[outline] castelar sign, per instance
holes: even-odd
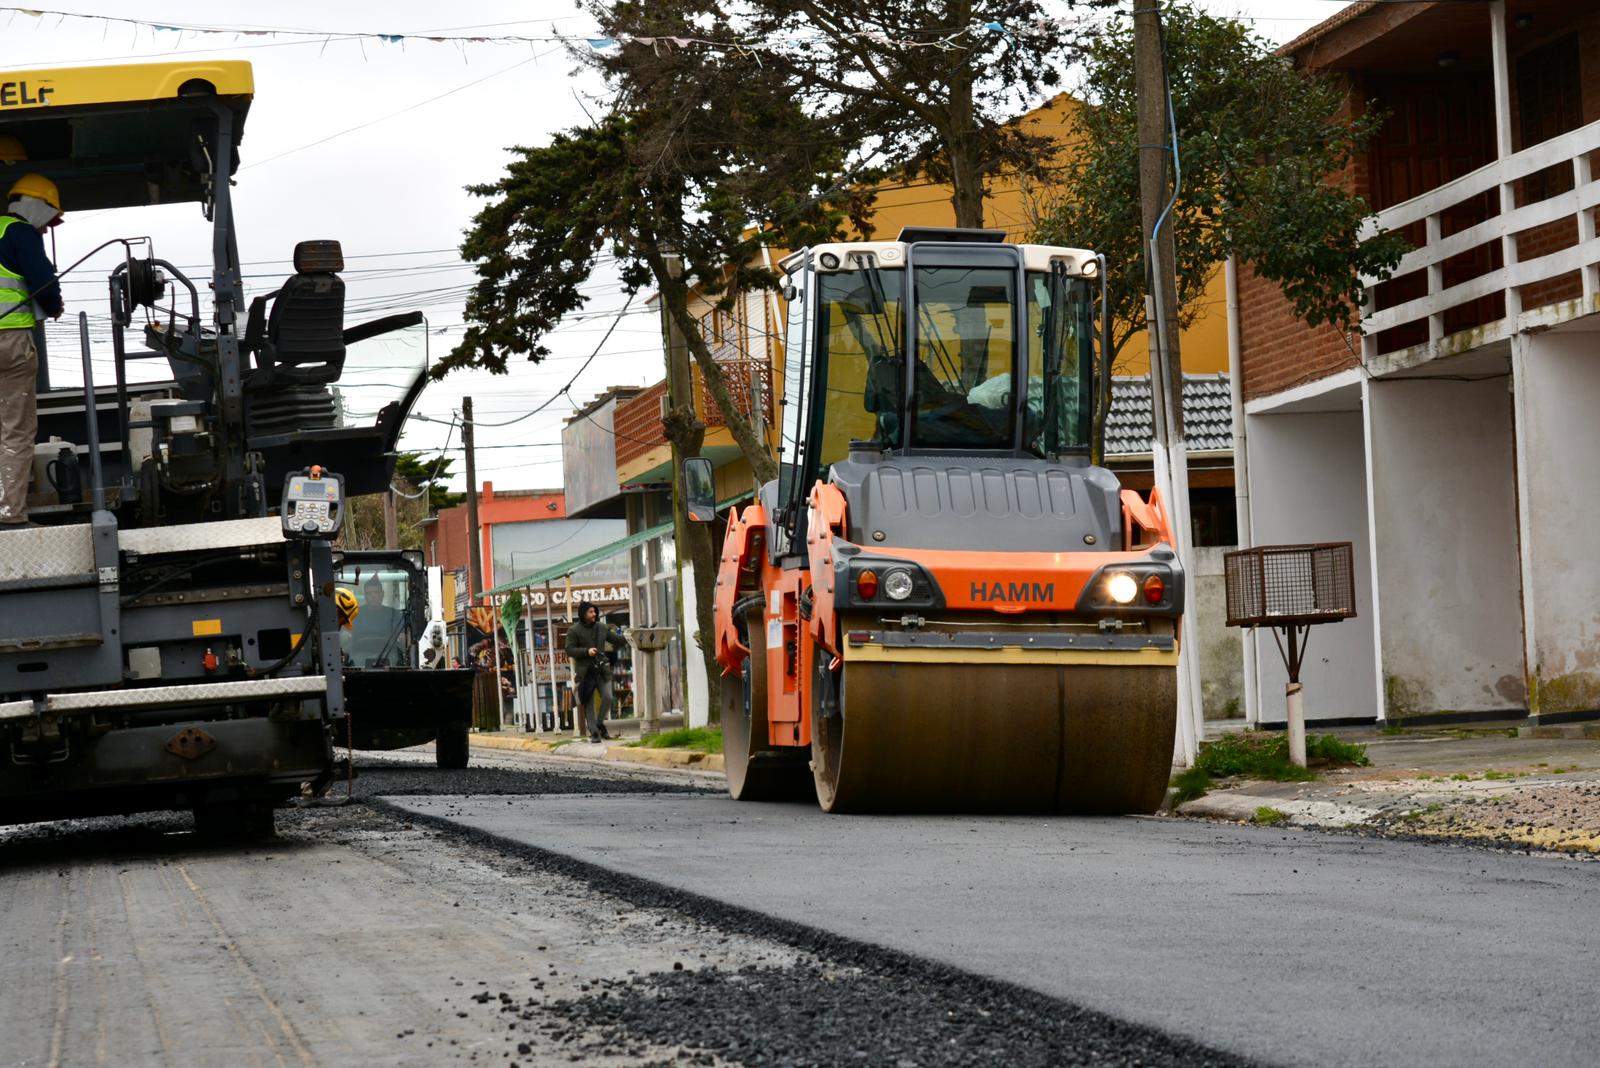
[[[570,603],[574,604],[586,601],[599,605],[620,604],[629,602],[628,589],[625,585],[612,587],[576,588],[571,590]],[[545,601],[545,591],[535,589],[524,593],[531,606],[543,607]],[[569,603],[567,591],[563,588],[556,588],[551,591],[551,601],[553,605],[564,605]]]

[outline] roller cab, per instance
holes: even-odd
[[[1102,259],[1085,249],[1005,243],[990,231],[906,231],[899,241],[828,244],[785,259],[786,325],[781,475],[729,521],[716,590],[717,656],[724,669],[722,708],[729,792],[742,799],[814,795],[826,811],[1153,812],[1168,781],[1176,719],[1177,635],[1185,582],[1160,496],[1142,499],[1089,459]]]

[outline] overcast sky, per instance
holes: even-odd
[[[345,247],[350,323],[413,306],[427,313],[433,357],[445,355],[461,336],[463,292],[474,276],[455,251],[478,203],[463,186],[496,178],[514,145],[536,145],[584,117],[580,99],[598,86],[573,79],[573,63],[559,42],[404,43],[340,40],[336,35],[366,33],[586,37],[594,24],[568,0],[320,0],[278,0],[270,5],[242,0],[57,0],[59,10],[167,25],[328,33],[334,37],[218,35],[0,9],[3,71],[190,57],[247,59],[253,64],[257,92],[247,123],[235,196],[240,248],[250,292],[266,292],[285,276],[295,240],[336,237]],[[637,301],[602,347],[599,343],[624,300],[614,277],[596,276],[587,312],[551,337],[554,357],[538,365],[518,362],[507,377],[462,372],[429,386],[418,406],[401,442],[404,448],[436,452],[444,443],[450,417],[470,393],[476,409],[479,477],[505,489],[559,486],[560,425],[572,406],[556,396],[597,348],[600,354],[570,387],[579,404],[610,384],[648,384],[662,378],[658,320]],[[209,262],[209,228],[194,205],[75,214],[67,203],[68,224],[56,231],[61,266],[113,236],[150,235],[159,256],[182,266]],[[1345,6],[1344,0],[1204,0],[1210,10],[1249,19],[1269,40],[1285,41]],[[401,387],[421,348],[419,333],[357,356],[348,391],[375,406]],[[64,283],[70,311],[104,315],[104,274],[117,260],[107,251]],[[58,328],[51,361],[58,381],[75,381],[76,350]],[[513,419],[548,401],[545,411],[501,428],[484,425]],[[458,432],[450,443],[461,486]]]

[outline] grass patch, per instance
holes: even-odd
[[[1450,778],[1453,781],[1470,781],[1471,776],[1465,773],[1458,772],[1451,775]]]
[[[1251,821],[1256,825],[1273,826],[1286,822],[1288,818],[1287,814],[1275,808],[1268,806],[1260,806],[1255,811]]]
[[[1226,735],[1212,742],[1202,744],[1195,765],[1174,777],[1172,784],[1177,791],[1177,802],[1182,803],[1200,797],[1210,788],[1215,779],[1236,776],[1277,781],[1308,781],[1316,778],[1315,773],[1290,763],[1287,734],[1246,731]],[[1342,742],[1330,735],[1310,735],[1307,739],[1307,760],[1318,760],[1337,765],[1366,766],[1369,762],[1363,745]]]
[[[1391,721],[1386,721],[1384,726],[1380,730],[1380,734],[1387,736],[1399,736],[1407,734],[1407,730],[1404,726],[1397,722]]]
[[[1483,776],[1485,780],[1506,780],[1514,778],[1513,774],[1509,772],[1494,770],[1487,770]]]
[[[685,749],[705,753],[720,753],[723,747],[723,736],[720,729],[712,728],[680,728],[661,733],[650,738],[629,744],[640,747]]]

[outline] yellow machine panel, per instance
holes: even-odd
[[[219,96],[252,96],[254,91],[252,67],[247,61],[220,61],[212,62],[170,63],[51,69],[0,74],[0,113],[50,107],[64,107],[131,102],[176,98],[184,86],[192,82],[207,82]]]

